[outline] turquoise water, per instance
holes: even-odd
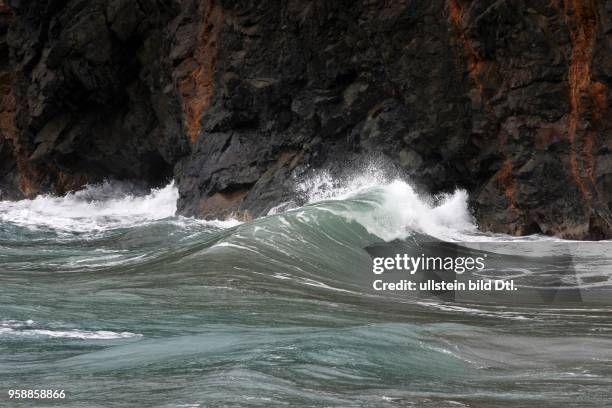
[[[465,205],[465,194],[460,192],[434,203],[420,198],[403,182],[374,186],[355,186],[331,193],[311,192],[310,204],[248,222],[207,222],[173,216],[177,193],[173,185],[144,196],[135,196],[108,184],[71,196],[0,204],[0,406],[130,407],[292,406],[303,407],[480,407],[551,406],[605,407],[612,402],[612,306],[582,302],[543,304],[499,304],[489,301],[446,302],[438,299],[416,299],[397,294],[372,293],[364,282],[371,280],[370,257],[363,248],[388,241],[411,242],[432,236],[445,241],[493,242],[503,248],[512,238],[481,234],[474,226]],[[612,277],[610,243],[601,243],[573,257],[573,270],[584,293],[595,289],[607,295]],[[65,389],[66,399],[53,401],[9,400],[8,389]],[[526,288],[535,272],[503,264],[486,273],[493,275],[514,274]],[[575,244],[531,236],[530,245],[545,243],[549,257],[562,259],[558,248],[573,249]],[[559,270],[538,271],[539,276],[554,276]]]

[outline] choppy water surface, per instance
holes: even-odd
[[[138,197],[107,183],[64,198],[41,197],[34,200],[0,204],[0,405],[42,406],[49,403],[8,401],[8,389],[64,389],[67,396],[60,406],[165,406],[169,407],[226,406],[360,406],[369,407],[554,406],[605,407],[612,401],[612,308],[604,303],[556,301],[549,304],[477,302],[456,302],[374,293],[363,285],[371,275],[369,254],[363,248],[386,241],[406,242],[427,237],[448,241],[494,242],[502,249],[511,238],[481,234],[472,223],[463,192],[431,201],[418,197],[406,183],[366,180],[325,189],[326,179],[305,185],[311,204],[248,222],[206,222],[174,216],[177,193],[173,185]],[[573,276],[582,292],[610,290],[612,255],[610,243],[599,243],[573,255]],[[509,266],[486,271],[491,276],[513,274],[527,288],[535,275],[554,275],[558,270],[514,270]],[[530,236],[527,242],[548,243],[549,253],[535,255],[555,258],[575,244]]]

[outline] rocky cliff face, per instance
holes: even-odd
[[[13,92],[14,74],[9,63],[9,50],[6,40],[6,36],[9,25],[13,22],[13,16],[11,10],[4,5],[0,5],[0,186],[1,184],[0,197],[8,196],[16,197],[20,195],[18,188],[18,176],[14,142],[16,132],[14,124],[15,108],[15,100]]]
[[[106,177],[141,181],[151,184],[161,183],[172,176],[174,163],[188,151],[180,122],[180,107],[172,91],[164,88],[168,71],[163,64],[169,51],[164,46],[164,32],[177,10],[154,2],[112,1],[50,1],[36,2],[12,1],[6,7],[14,17],[5,40],[10,49],[10,67],[12,71],[12,95],[16,102],[12,120],[15,131],[8,131],[14,148],[19,175],[18,187],[22,195],[28,196],[47,191],[63,192],[82,187],[85,183],[99,181]]]
[[[541,233],[574,238],[612,238],[612,123],[609,111],[612,80],[612,0],[515,0],[257,1],[209,0],[63,0],[32,2],[13,0],[3,7],[0,34],[2,104],[0,149],[2,194],[10,198],[47,191],[64,192],[106,177],[135,180],[153,186],[174,177],[180,189],[179,213],[197,217],[258,216],[283,201],[295,199],[295,181],[322,169],[338,175],[373,161],[413,180],[422,191],[437,193],[461,187],[469,191],[476,216],[482,229],[516,234]]]

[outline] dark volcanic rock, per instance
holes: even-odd
[[[16,102],[15,132],[1,147],[0,154],[8,158],[0,182],[4,189],[20,177],[20,191],[25,194],[52,189],[61,192],[107,176],[158,184],[173,174],[181,191],[178,206],[180,214],[200,217],[257,216],[282,202],[297,200],[295,182],[322,168],[337,176],[374,161],[414,181],[421,190],[431,193],[447,192],[459,187],[467,189],[481,229],[517,234],[542,233],[574,238],[612,238],[612,121],[609,113],[612,78],[612,2],[601,0],[496,0],[291,1],[176,0],[167,2],[117,0],[22,2],[12,1],[15,17],[8,34],[13,72],[10,89]]]
[[[23,198],[23,195],[19,188],[20,174],[17,161],[15,145],[14,141],[16,136],[15,121],[15,116],[16,104],[13,89],[15,76],[9,62],[9,50],[6,38],[9,26],[13,23],[14,19],[12,11],[8,8],[0,4],[0,200],[15,199]]]
[[[13,91],[17,100],[15,145],[18,157],[28,169],[28,174],[22,174],[22,192],[27,195],[49,190],[61,193],[104,178],[142,180],[154,186],[171,179],[174,163],[189,150],[180,123],[180,107],[172,90],[165,89],[165,85],[171,82],[162,66],[165,60],[164,31],[177,10],[154,1],[102,0],[70,1],[8,2],[15,17],[7,37],[11,52],[11,61],[15,76]]]

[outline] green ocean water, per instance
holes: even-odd
[[[40,197],[34,200],[0,204],[0,406],[133,407],[556,407],[607,407],[612,403],[612,308],[605,301],[612,279],[612,244],[595,244],[572,258],[573,283],[585,294],[597,289],[600,301],[531,303],[457,302],[372,292],[364,282],[371,280],[370,257],[364,248],[385,242],[416,243],[428,236],[444,241],[490,242],[502,247],[513,238],[480,233],[472,222],[462,192],[433,201],[417,196],[409,185],[398,181],[390,183],[363,183],[322,193],[310,185],[309,205],[275,210],[268,216],[244,223],[195,220],[174,216],[177,194],[174,186],[139,195],[109,183],[66,197]],[[65,400],[10,399],[8,391],[17,389],[65,390]],[[512,274],[526,288],[533,280],[534,271],[504,264],[486,272],[492,276]],[[577,244],[529,236],[526,243],[550,249],[546,259],[562,258],[558,248],[573,249]],[[563,272],[556,266],[537,270],[538,276],[554,277]]]

